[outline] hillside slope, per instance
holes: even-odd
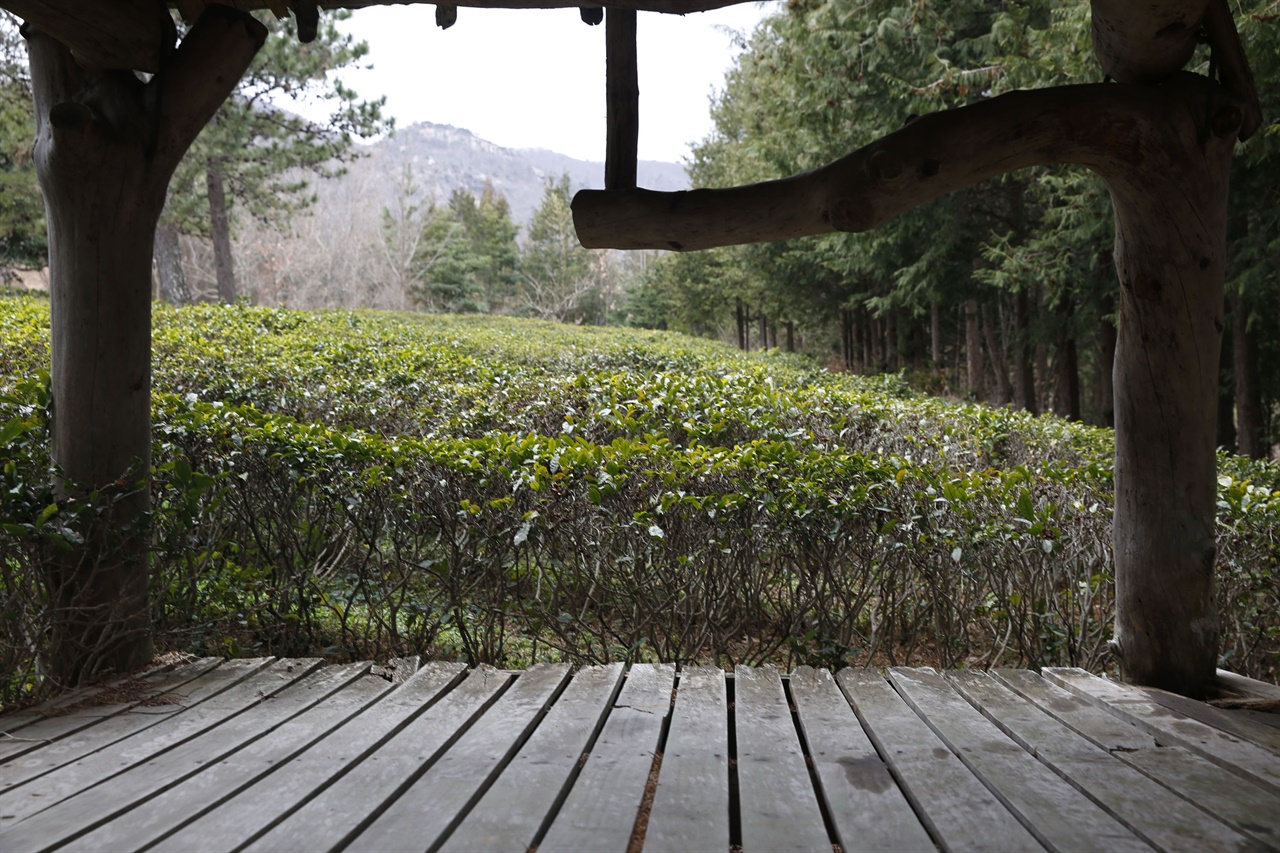
[[[464,188],[479,196],[487,178],[509,200],[514,221],[525,225],[542,200],[544,183],[567,172],[572,190],[603,187],[604,163],[579,160],[545,149],[509,149],[483,139],[466,129],[426,122],[397,129],[394,134],[362,149],[367,156],[351,165],[349,175],[320,187],[322,201],[328,194],[343,194],[344,183],[359,183],[364,189],[366,201],[379,206],[392,202],[405,163],[411,166],[415,180],[424,196],[446,201],[454,188]],[[690,185],[682,165],[664,162],[640,161],[637,182],[643,187],[666,191],[684,190]]]

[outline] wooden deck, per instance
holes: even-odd
[[[798,670],[785,678],[772,668],[721,670],[650,665],[593,667],[572,674],[567,666],[542,665],[523,672],[402,661],[393,674],[363,664],[323,666],[317,660],[194,660],[117,686],[77,692],[51,706],[0,716],[0,851],[268,850],[565,851],[647,851],[1018,850],[1280,850],[1280,714],[1222,710],[1162,693],[1124,687],[1072,669],[980,672]]]

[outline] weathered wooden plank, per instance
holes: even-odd
[[[891,680],[905,700],[970,768],[1047,848],[1062,851],[1120,850],[1138,852],[1150,850],[1148,845],[1003,733],[949,686],[939,674],[930,668],[912,669],[897,667],[889,671]]]
[[[801,667],[791,674],[790,685],[801,728],[806,737],[812,762],[843,851],[891,851],[932,849],[934,844],[894,779],[887,764],[880,758],[829,670]]]
[[[679,672],[675,702],[652,806],[644,840],[644,849],[653,853],[682,853],[686,851],[727,851],[730,843],[728,710],[725,678],[722,669],[706,667],[685,667]]]
[[[1085,738],[985,673],[975,671],[959,671],[946,674],[959,691],[1004,733],[1150,843],[1164,850],[1236,851],[1250,846],[1246,837]]]
[[[1280,686],[1221,669],[1216,670],[1216,686],[1223,691],[1244,698],[1251,698],[1271,700],[1280,700]]]
[[[115,778],[110,782],[71,798],[21,824],[18,829],[48,821],[58,821],[39,836],[47,840],[73,837],[77,826],[99,826],[62,846],[61,851],[138,850],[218,803],[302,748],[299,739],[316,737],[392,686],[380,678],[363,680],[369,668],[368,662],[324,668],[217,728]],[[376,692],[361,688],[376,685]]]
[[[54,717],[67,715],[67,708],[101,695],[105,690],[119,687],[132,679],[137,679],[150,682],[167,677],[180,670],[204,663],[211,668],[221,663],[223,658],[195,658],[172,665],[157,664],[134,674],[68,690],[42,703],[0,714],[0,733],[13,732],[27,725]]]
[[[1142,750],[1121,755],[1121,759],[1200,806],[1239,831],[1256,839],[1271,849],[1280,851],[1280,799],[1264,789],[1243,780],[1223,768],[1178,746]]]
[[[410,720],[427,709],[464,675],[465,665],[458,663],[432,663],[425,666],[406,682],[292,759],[279,763],[272,772],[162,840],[152,850],[173,853],[211,853],[240,847],[307,800],[401,728]]]
[[[243,711],[146,760],[108,776],[110,783],[90,786],[27,818],[3,833],[5,843],[19,849],[39,849],[72,839],[127,811],[167,787],[177,783],[260,737],[368,669],[367,663],[313,671],[298,680],[268,694],[269,684],[258,687],[258,695],[244,695]],[[258,680],[274,675],[268,670]],[[270,702],[260,701],[269,694]]]
[[[1186,717],[1156,702],[1142,690],[1097,678],[1084,670],[1073,668],[1045,668],[1043,673],[1046,678],[1096,703],[1105,710],[1133,723],[1151,734],[1163,745],[1177,745],[1201,755],[1212,762],[1276,795],[1280,795],[1280,762],[1273,753],[1216,728]]]
[[[737,771],[743,851],[815,851],[829,849],[832,843],[826,830],[815,791],[778,671],[772,665],[756,668],[737,666],[735,670],[734,724],[737,750]]]
[[[993,674],[1003,683],[1111,754],[1235,828],[1276,848],[1280,848],[1280,799],[1260,787],[1247,782],[1196,754],[1177,747],[1160,747],[1151,735],[1112,714],[1085,698],[1057,686],[1035,674],[1020,670],[998,670]]]
[[[149,707],[135,707],[125,712],[114,715],[92,726],[5,764],[5,773],[0,776],[0,803],[4,802],[7,794],[36,778],[94,754],[109,746],[172,720],[258,673],[272,662],[271,658],[228,661],[205,675],[169,691],[177,698],[176,703]],[[0,814],[0,827],[4,819]]]
[[[578,672],[527,742],[464,820],[445,841],[441,853],[484,853],[497,850],[524,850],[530,847],[592,739],[600,729],[625,671],[622,663],[591,667]]]
[[[1110,753],[1122,756],[1140,750],[1157,748],[1157,743],[1151,735],[1132,724],[1109,713],[1098,705],[1080,696],[1065,690],[1034,673],[1024,670],[996,669],[991,672],[995,678]]]
[[[146,703],[211,671],[223,661],[219,658],[201,658],[173,670],[154,672],[142,679],[137,691],[130,693],[129,699],[112,701],[119,688],[127,680],[121,679],[105,685],[74,691],[69,695],[22,713],[0,718],[0,763],[6,762],[73,734],[110,717]],[[72,707],[83,701],[82,707]]]
[[[115,743],[108,749],[98,751],[0,794],[0,847],[8,846],[2,839],[19,831],[21,822],[79,793],[113,779],[113,784],[103,792],[110,797],[118,790],[113,778],[139,764],[158,761],[158,757],[235,716],[307,675],[321,664],[320,659],[288,659],[277,661],[246,680],[180,713]],[[22,829],[21,834],[29,836],[31,829]]]
[[[1251,719],[1246,713],[1218,708],[1196,700],[1154,688],[1137,688],[1155,702],[1169,709],[1272,752],[1280,761],[1280,729]]]
[[[390,804],[432,766],[465,729],[498,697],[511,681],[511,673],[486,666],[470,671],[462,682],[329,786],[244,849],[254,851],[317,850],[343,846],[355,836],[365,823]]]
[[[669,712],[675,668],[668,664],[636,664],[631,667],[622,690],[583,768],[538,848],[540,853],[556,853],[560,851],[625,851],[632,834],[659,742],[664,719]]]
[[[889,764],[914,809],[937,844],[947,851],[1038,851],[1043,849],[1033,836],[930,729],[878,672],[850,668],[841,671],[836,678],[880,756]]]
[[[464,817],[472,800],[517,751],[568,675],[569,667],[563,664],[540,664],[521,674],[501,698],[408,789],[351,842],[354,850],[432,850],[444,834]]]

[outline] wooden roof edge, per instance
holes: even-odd
[[[158,71],[164,57],[173,49],[176,37],[168,8],[175,7],[188,19],[199,16],[207,0],[115,0],[111,4],[78,0],[0,0],[0,6],[66,45],[81,64],[90,69],[122,68],[151,72]],[[222,0],[221,5],[228,5],[244,11],[269,10],[280,16],[303,5],[313,10],[353,9],[395,5],[441,5],[481,8],[534,9],[576,8],[584,5],[681,15],[736,5],[750,0],[615,0],[586,4],[576,0],[462,0],[449,4],[423,3],[416,0]]]

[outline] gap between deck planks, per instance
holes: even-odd
[[[439,663],[376,671],[367,664],[322,667],[317,660],[200,661],[142,678],[135,699],[46,717],[33,709],[0,721],[0,731],[40,735],[0,750],[0,851],[417,849],[423,851],[539,850],[758,850],[1203,850],[1280,849],[1280,753],[1271,721],[1105,681],[1078,670],[937,673],[928,669],[831,672],[803,667],[786,677],[772,667],[719,669],[652,664],[591,666],[572,674],[565,665],[537,665],[524,673]]]

